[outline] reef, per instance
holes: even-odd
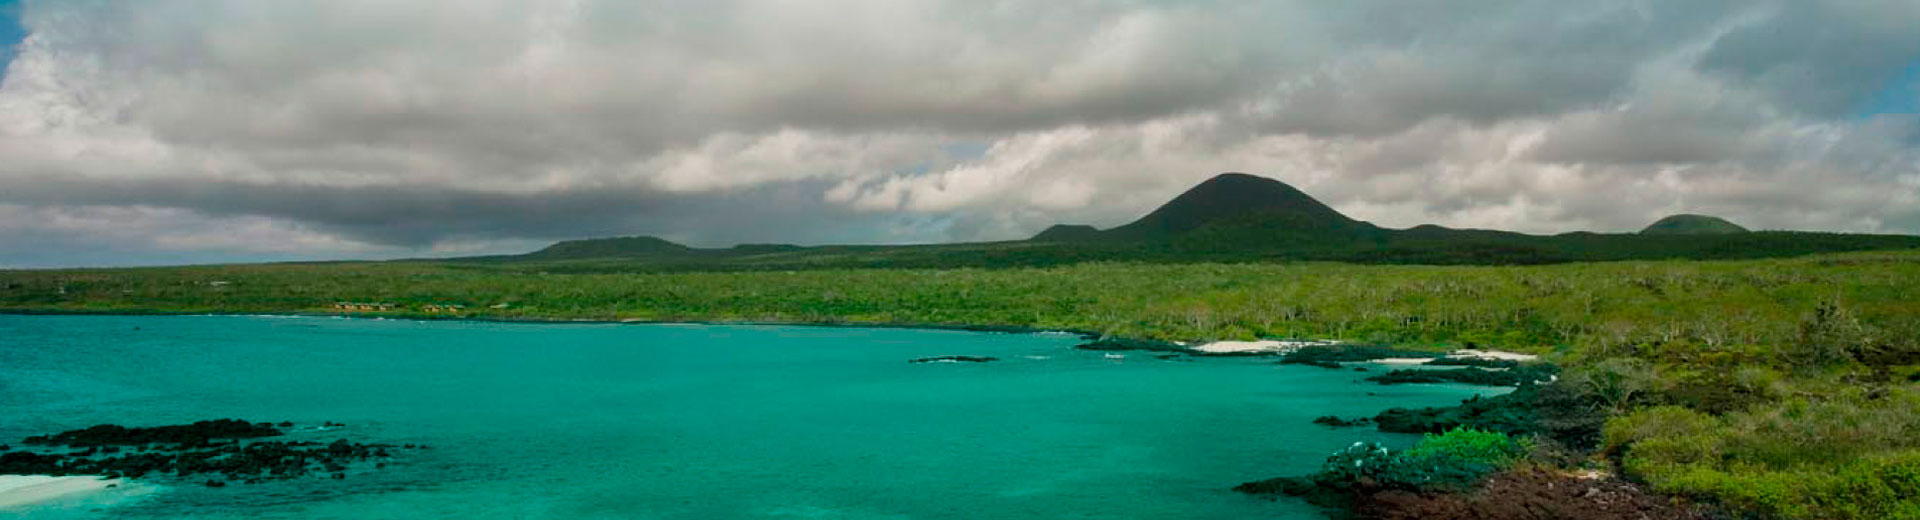
[[[127,427],[110,424],[23,439],[24,449],[0,453],[0,474],[77,475],[99,475],[111,478],[134,478],[166,476],[204,481],[207,487],[224,487],[229,480],[248,484],[318,475],[341,479],[363,467],[382,468],[403,450],[427,449],[426,445],[359,443],[341,437],[331,442],[259,439],[284,436],[293,422],[261,423],[223,419],[180,425],[152,427]],[[328,421],[322,428],[339,428],[345,425]]]

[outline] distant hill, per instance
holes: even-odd
[[[1240,173],[1224,173],[1204,181],[1133,222],[1107,230],[1084,225],[1055,225],[1024,241],[886,246],[801,246],[781,244],[753,244],[717,249],[692,248],[654,237],[628,237],[566,241],[526,255],[472,258],[464,261],[526,263],[542,271],[631,272],[895,267],[899,268],[1048,266],[1090,261],[1215,262],[1296,260],[1388,264],[1498,265],[1648,259],[1732,259],[1777,257],[1847,251],[1920,248],[1920,236],[1769,231],[1752,232],[1722,219],[1698,215],[1678,215],[1662,219],[1640,233],[1598,233],[1578,231],[1547,236],[1495,230],[1449,228],[1430,224],[1396,230],[1353,219],[1281,181]]]
[[[518,257],[529,260],[552,260],[623,257],[677,255],[692,251],[689,247],[652,236],[634,236],[562,241],[540,250]]]
[[[1662,218],[1639,232],[1643,234],[1657,235],[1659,234],[1676,235],[1722,234],[1749,233],[1748,229],[1721,218],[1712,216],[1692,214],[1679,214]]]
[[[1100,231],[1093,226],[1083,225],[1056,224],[1033,236],[1029,241],[1040,242],[1066,242],[1096,239],[1101,236]]]
[[[1204,230],[1223,239],[1246,239],[1271,234],[1319,236],[1338,236],[1377,229],[1372,225],[1349,218],[1308,195],[1280,181],[1241,173],[1224,173],[1204,181],[1134,222],[1102,232],[1103,238],[1118,240],[1152,241],[1171,240],[1186,234]]]

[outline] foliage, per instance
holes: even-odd
[[[1659,387],[1661,382],[1654,368],[1646,360],[1634,358],[1610,358],[1581,368],[1569,373],[1568,382],[1604,403],[1613,411],[1621,411],[1644,394]]]
[[[1616,453],[1624,452],[1625,469],[1650,481],[1661,491],[1714,499],[1743,512],[1792,518],[1920,518],[1920,441],[1911,434],[1920,430],[1920,389],[1892,388],[1877,396],[1853,391],[1819,400],[1795,398],[1741,412],[1715,416],[1676,406],[1651,407],[1610,421],[1606,428],[1607,447]]]
[[[1526,456],[1531,449],[1531,443],[1523,438],[1517,439],[1504,434],[1463,428],[1459,428],[1440,435],[1430,434],[1417,445],[1400,453],[1396,465],[1383,474],[1383,479],[1411,484],[1421,488],[1458,490],[1468,488],[1482,477],[1508,468]]]
[[[1535,352],[1563,350],[1583,358],[1634,357],[1657,363],[1693,363],[1717,356],[1784,366],[1795,358],[1771,355],[1768,348],[1801,342],[1800,322],[1823,301],[1844,300],[1849,318],[1872,330],[1914,330],[1915,314],[1909,289],[1920,286],[1920,253],[1882,253],[1741,262],[1634,262],[1523,267],[1410,267],[1327,264],[1092,264],[1030,269],[874,269],[713,273],[563,274],[472,265],[411,262],[248,265],[126,269],[0,271],[0,309],[72,311],[261,312],[335,312],[335,302],[387,302],[399,305],[395,311],[356,314],[433,317],[422,309],[438,302],[465,305],[460,317],[512,319],[692,320],[925,325],[1002,325],[1083,330],[1121,336],[1170,340],[1316,338],[1408,344],[1464,343]]]
[[[1499,433],[1457,428],[1442,434],[1428,434],[1420,443],[1409,449],[1395,452],[1373,443],[1356,443],[1330,456],[1312,480],[1322,487],[1342,489],[1364,486],[1411,490],[1465,490],[1486,476],[1509,468],[1525,457],[1532,447],[1528,441]]]

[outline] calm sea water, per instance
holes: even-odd
[[[0,441],[103,423],[157,425],[229,417],[258,421],[343,422],[345,432],[301,432],[296,437],[433,445],[385,469],[348,478],[209,488],[189,485],[130,486],[102,496],[0,513],[37,518],[760,518],[885,519],[1006,518],[1321,518],[1308,506],[1243,497],[1228,490],[1239,482],[1312,470],[1332,451],[1360,439],[1406,445],[1415,437],[1310,425],[1313,416],[1368,416],[1386,407],[1449,404],[1486,389],[1450,386],[1381,387],[1357,382],[1361,374],[1252,359],[1161,360],[1140,353],[1117,359],[1072,349],[1075,337],[916,330],[751,326],[511,324],[286,317],[0,316]],[[951,354],[994,356],[1003,361],[984,364],[908,364],[908,358]]]

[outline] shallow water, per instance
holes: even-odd
[[[491,323],[240,316],[0,316],[0,442],[102,423],[157,425],[225,417],[310,424],[346,422],[344,431],[295,433],[297,438],[431,444],[388,468],[347,478],[208,488],[189,485],[133,486],[123,495],[51,503],[0,515],[54,518],[888,518],[1322,518],[1306,505],[1248,498],[1227,490],[1242,481],[1311,471],[1332,451],[1359,440],[1409,445],[1416,437],[1312,425],[1314,416],[1367,416],[1387,407],[1449,404],[1489,389],[1435,385],[1381,387],[1356,381],[1362,374],[1249,359],[1160,360],[1143,353],[1117,359],[1072,349],[1074,336],[813,327]],[[952,354],[998,356],[999,362],[908,364],[910,358]]]

